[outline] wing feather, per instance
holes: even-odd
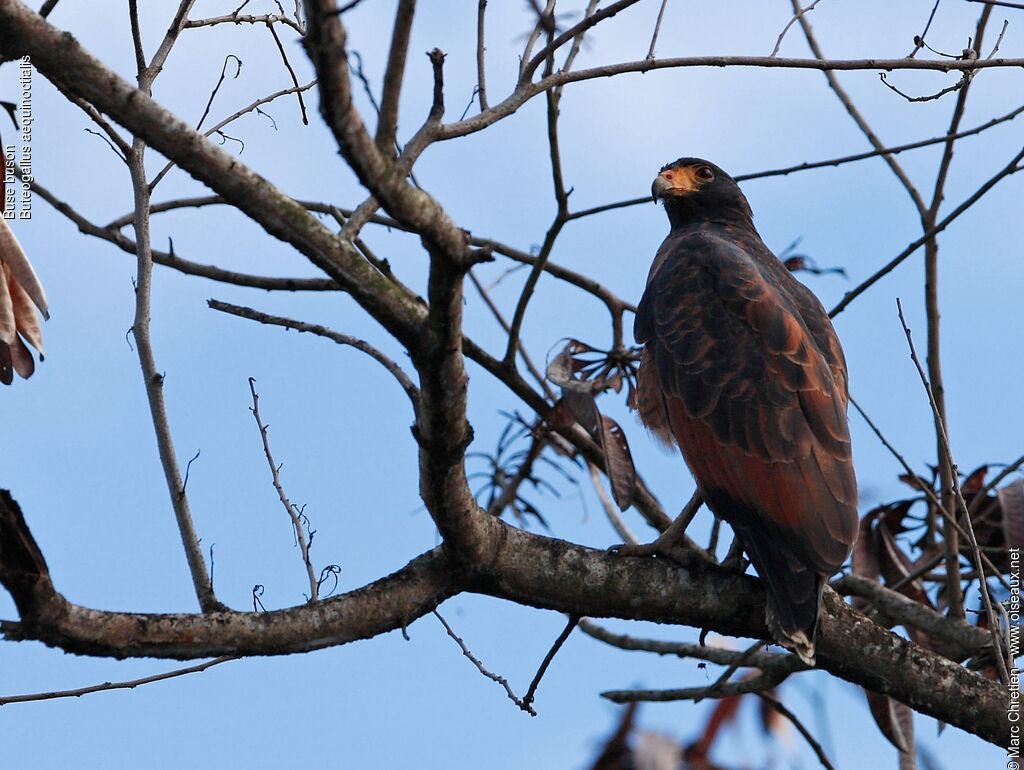
[[[781,267],[776,271],[769,261],[779,262],[756,237],[723,236],[706,227],[671,233],[661,250],[637,312],[636,339],[646,345],[639,378],[661,389],[662,399],[657,410],[641,410],[641,418],[657,432],[669,426],[711,506],[741,529],[778,534],[792,557],[819,573],[833,574],[847,557],[856,534],[856,491],[846,413],[846,369],[839,343],[819,302]],[[657,374],[645,380],[645,368]]]

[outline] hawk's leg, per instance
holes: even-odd
[[[725,558],[722,562],[722,566],[728,569],[734,569],[741,574],[745,572],[748,562],[744,557],[744,547],[738,536],[735,535]]]
[[[693,496],[670,526],[653,542],[644,544],[636,544],[630,543],[614,546],[609,550],[619,555],[640,557],[656,555],[673,558],[673,552],[680,546],[684,532],[704,501],[698,490]]]

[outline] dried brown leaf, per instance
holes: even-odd
[[[1024,479],[1019,479],[996,490],[1001,510],[1002,527],[1007,547],[1012,548],[1024,547]]]
[[[613,498],[622,511],[630,506],[636,485],[636,473],[626,437],[621,427],[612,419],[600,413],[594,395],[596,387],[595,382],[577,379],[573,376],[577,371],[573,357],[577,353],[593,349],[577,340],[570,340],[561,352],[552,360],[547,369],[547,378],[562,389],[562,397],[555,409],[567,411],[599,444],[604,455]],[[558,411],[556,418],[564,418],[564,411]]]
[[[869,707],[874,720],[885,737],[903,754],[912,754],[914,749],[913,712],[909,707],[885,695],[865,690]]]
[[[976,494],[981,492],[985,485],[985,479],[990,466],[985,464],[971,472],[964,480],[961,485],[962,492],[966,495],[969,494]]]

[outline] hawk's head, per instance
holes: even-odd
[[[733,178],[716,165],[703,159],[687,157],[679,159],[663,167],[653,182],[652,193],[654,200],[663,200],[672,223],[692,220],[751,220],[751,211],[745,197]]]

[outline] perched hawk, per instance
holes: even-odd
[[[35,347],[42,358],[43,350],[41,328],[37,310],[48,318],[45,293],[31,265],[6,221],[0,217],[0,382],[10,385],[15,371],[23,378],[29,378],[35,369],[35,361],[25,342]]]
[[[712,162],[686,157],[664,167],[653,183],[653,196],[663,200],[672,229],[655,257],[635,321],[635,340],[645,346],[638,378],[638,407],[642,421],[664,440],[678,444],[708,506],[732,526],[767,589],[767,626],[775,639],[812,664],[822,584],[839,569],[849,555],[858,530],[857,493],[847,418],[847,372],[843,352],[826,312],[811,291],[795,280],[757,234],[748,202],[734,180]]]

